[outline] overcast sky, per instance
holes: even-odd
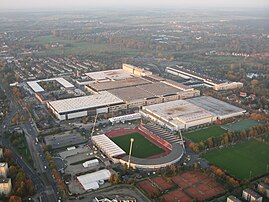
[[[61,8],[70,8],[68,9],[77,8],[85,8],[83,9],[91,8],[110,7],[117,8],[115,7],[141,8],[150,7],[154,8],[171,7],[223,7],[244,8],[248,7],[252,8],[256,7],[260,8],[269,7],[269,0],[0,0],[0,9],[38,9],[36,8],[45,9],[52,8],[56,9]]]

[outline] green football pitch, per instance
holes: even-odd
[[[240,132],[244,129],[247,130],[254,126],[258,125],[258,123],[254,121],[249,119],[244,119],[246,120],[243,120],[233,123],[226,124],[222,126],[222,128],[227,130],[230,131],[236,132]]]
[[[132,156],[139,158],[145,158],[165,152],[164,150],[153,143],[147,139],[142,135],[139,133],[130,133],[132,134],[128,134],[121,136],[120,136],[110,139],[114,142],[128,154],[129,154],[130,143],[130,139],[133,138],[134,138],[133,146],[132,151]]]
[[[227,131],[223,129],[219,126],[212,126],[207,128],[194,131],[183,134],[183,136],[189,139],[193,142],[198,143],[201,141],[206,140],[210,137],[215,137],[223,135]]]
[[[203,155],[203,158],[207,159],[211,163],[224,170],[233,176],[239,179],[247,179],[259,176],[269,171],[269,147],[267,144],[260,142],[256,140],[250,140],[242,143],[225,148],[221,149],[215,150],[210,151]]]

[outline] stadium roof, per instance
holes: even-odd
[[[107,80],[105,79],[114,80],[119,80],[133,77],[128,73],[122,69],[115,69],[113,70],[99,71],[97,72],[85,73],[87,76],[94,80]]]
[[[105,169],[94,172],[76,177],[85,190],[96,189],[100,188],[99,187],[98,181],[103,180],[108,180],[110,178],[111,174],[109,170]]]
[[[105,153],[110,157],[113,157],[125,154],[125,151],[124,151],[116,144],[110,139],[105,135],[103,134],[101,135],[93,136],[92,139],[93,142]]]
[[[99,107],[106,106],[114,104],[119,104],[123,102],[124,101],[114,95],[106,91],[104,91],[99,94],[98,94],[80,97],[66,99],[54,101],[49,102],[48,104],[55,110],[59,113],[71,112],[81,110],[86,110],[86,109]]]
[[[200,97],[192,98],[187,100],[187,101],[200,107],[218,116],[221,116],[236,113],[243,113],[245,110],[241,108],[237,107],[212,97],[206,96],[202,96]]]
[[[61,84],[64,88],[72,88],[75,86],[63,78],[59,77],[60,78],[53,78],[40,80],[30,81],[26,83],[31,87],[34,92],[43,92],[44,90],[38,83],[42,81],[52,81],[54,80]]]

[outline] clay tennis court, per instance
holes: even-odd
[[[177,190],[170,192],[164,195],[162,198],[164,202],[178,202],[176,201],[185,202],[191,202],[192,200],[192,198],[190,197],[182,191],[178,189]]]
[[[225,193],[224,187],[206,174],[200,171],[188,171],[173,177],[168,180],[163,177],[159,176],[148,180],[144,180],[138,183],[137,186],[149,195],[158,191],[169,191],[165,195],[161,196],[161,199],[166,202],[173,202],[177,201],[184,202],[191,202],[194,198],[198,201],[203,201],[214,197],[221,194]],[[176,185],[178,187],[176,190]]]
[[[151,182],[147,179],[142,181],[141,181],[137,183],[137,186],[141,189],[148,195],[152,195],[154,193],[159,193],[160,191],[157,187],[152,184],[152,182]]]
[[[152,178],[151,181],[157,185],[162,191],[169,189],[175,186],[172,182],[169,182],[164,178],[160,176],[158,177]]]
[[[172,177],[172,181],[178,185],[182,191],[192,198],[196,198],[198,201],[202,201],[213,197],[220,194],[224,193],[225,191],[224,187],[218,183],[214,180],[210,178],[205,174],[200,171],[189,171],[176,176]]]

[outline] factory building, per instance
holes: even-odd
[[[205,85],[210,87],[217,91],[223,90],[234,89],[243,87],[243,83],[239,82],[229,82],[216,79],[207,77],[207,76],[201,74],[187,69],[182,67],[177,67],[173,68],[169,67],[166,67],[166,72],[175,76],[177,76],[187,80],[194,79],[200,81],[202,81],[204,84]]]
[[[174,101],[153,105],[141,107],[143,108],[139,111],[144,117],[148,118],[162,126],[167,128],[173,131],[184,130],[201,125],[205,124],[209,124],[215,121],[215,116],[211,113],[203,109],[184,100],[177,100]]]
[[[202,96],[184,100],[178,100],[147,106],[143,106],[140,112],[142,116],[148,118],[162,126],[167,128],[173,131],[182,130],[187,130],[201,125],[208,124],[212,123],[218,119],[226,119],[232,117],[243,115],[246,111],[245,110],[208,96]]]
[[[52,112],[59,120],[64,120],[76,118],[85,116],[98,114],[107,113],[111,111],[115,111],[126,108],[125,107],[124,101],[119,98],[115,96],[108,92],[104,91],[99,94],[87,96],[72,98],[62,100],[52,101],[47,103],[47,106]]]

